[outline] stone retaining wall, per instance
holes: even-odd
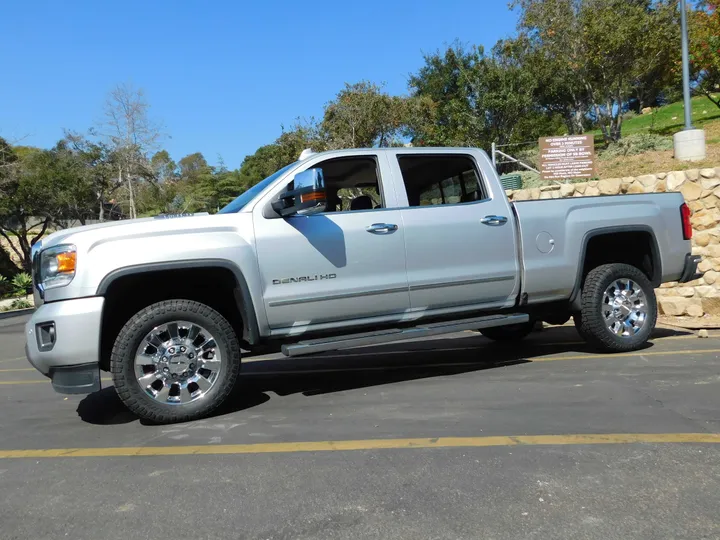
[[[702,278],[687,284],[668,283],[657,290],[660,312],[664,315],[701,317],[706,314],[716,316],[720,314],[720,166],[713,169],[696,169],[631,177],[608,179],[583,183],[545,186],[537,188],[507,191],[508,197],[513,201],[551,199],[634,193],[681,192],[693,212],[691,220],[694,229],[692,253],[704,257],[699,269],[705,274]]]

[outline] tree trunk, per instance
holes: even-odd
[[[134,219],[137,217],[136,212],[132,182],[132,178],[128,175],[127,179],[128,183],[129,197],[129,203],[130,209],[129,211],[130,215],[130,219]]]
[[[614,114],[612,113],[612,109],[610,109],[611,119],[611,135],[613,142],[617,142],[621,139],[621,135],[623,119],[623,107],[624,103],[619,91],[616,95],[617,112]]]
[[[596,121],[599,125],[602,132],[605,145],[608,146],[611,141],[610,133],[608,131],[608,127],[605,123],[605,119],[600,109],[600,107],[597,103],[593,103],[593,107],[595,112]]]
[[[583,123],[584,111],[580,108],[576,108],[572,115],[573,134],[580,135],[584,133],[584,127]]]

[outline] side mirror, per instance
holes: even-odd
[[[326,211],[327,204],[325,184],[322,169],[316,168],[312,168],[297,174],[294,178],[292,188],[284,193],[280,194],[279,199],[272,203],[273,210],[283,217],[287,217],[293,215],[310,215]]]

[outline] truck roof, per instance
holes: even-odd
[[[411,153],[415,154],[440,153],[465,153],[469,151],[479,151],[485,153],[482,149],[471,147],[406,147],[401,147],[363,148],[329,150],[321,152],[313,152],[309,149],[304,150],[300,155],[299,161],[303,161],[312,157],[330,155],[340,156],[345,155],[353,155],[359,152],[386,153],[401,153],[406,154]]]

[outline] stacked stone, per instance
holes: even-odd
[[[681,192],[693,212],[691,220],[694,229],[692,253],[704,257],[699,269],[705,274],[701,279],[685,284],[672,283],[664,284],[657,292],[661,315],[700,317],[706,314],[720,316],[720,167],[630,177],[601,180],[584,183],[554,185],[506,192],[512,201],[535,200],[641,193]]]

